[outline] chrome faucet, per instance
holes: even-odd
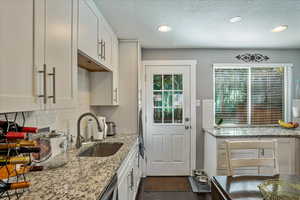
[[[84,142],[84,137],[82,137],[80,133],[81,129],[80,126],[81,128],[81,121],[84,117],[89,116],[93,117],[96,121],[99,133],[100,132],[102,132],[102,130],[99,122],[96,116],[92,113],[88,112],[89,113],[85,113],[81,115],[78,119],[77,124],[77,132],[76,145],[75,145],[78,150],[82,145],[83,140]]]

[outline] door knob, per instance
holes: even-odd
[[[187,130],[191,127],[186,125],[185,128]]]

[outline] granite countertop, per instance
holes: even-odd
[[[66,165],[56,169],[51,169],[38,172],[33,172],[26,175],[31,184],[30,191],[24,193],[20,199],[23,200],[46,200],[50,199],[69,200],[94,200],[98,198],[117,170],[129,152],[131,148],[137,140],[137,135],[135,134],[128,135],[124,134],[117,134],[119,135],[105,139],[105,142],[121,142],[124,144],[117,153],[108,157],[77,157],[79,150],[75,149],[68,150],[69,161]]]
[[[220,129],[214,128],[204,128],[205,132],[210,134],[215,137],[221,138],[224,137],[224,138],[229,137],[299,137],[300,139],[300,128],[294,129],[286,129],[279,127],[254,127],[248,128],[250,127],[246,127],[244,128],[218,128]]]

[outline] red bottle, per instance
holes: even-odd
[[[0,134],[0,140],[3,139],[11,140],[22,139],[26,139],[27,137],[27,133],[25,132],[8,132],[4,134]]]

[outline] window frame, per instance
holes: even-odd
[[[248,69],[254,68],[273,67],[271,68],[279,67],[283,67],[284,69],[284,120],[287,121],[291,121],[292,117],[291,118],[292,102],[292,76],[293,64],[287,63],[248,63],[244,64],[232,63],[216,63],[218,64],[213,64],[213,121],[214,127],[217,127],[215,120],[215,69],[221,69],[219,68],[228,69],[243,69],[247,68]],[[248,106],[248,123],[244,125],[240,124],[232,125],[221,125],[221,127],[252,127],[273,126],[278,126],[278,124],[262,125],[252,125],[251,122],[251,106]],[[251,96],[249,95],[249,91],[251,91],[251,75],[249,72],[248,85],[248,105],[251,105]]]

